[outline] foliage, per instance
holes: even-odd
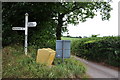
[[[80,22],[84,22],[89,18],[94,18],[94,16],[98,15],[95,13],[100,12],[101,17],[102,15],[102,20],[109,20],[110,16],[110,11],[112,10],[111,6],[109,2],[104,2],[98,1],[100,2],[95,2],[89,1],[91,2],[86,2],[82,1],[84,2],[69,2],[57,3],[57,5],[55,5],[55,9],[56,15],[54,18],[55,18],[57,24],[56,31],[56,36],[58,40],[61,39],[61,32],[62,32],[66,31],[67,24],[73,24],[75,25],[79,23]],[[66,26],[66,27],[62,27],[65,26]]]
[[[110,12],[112,9],[109,3],[110,2],[62,2],[64,3],[58,2],[54,2],[50,3],[46,2],[39,3],[31,2],[13,2],[9,3],[5,2],[3,3],[2,4],[2,12],[3,32],[2,30],[3,38],[3,46],[8,45],[12,43],[18,43],[18,42],[22,44],[24,41],[24,31],[12,31],[12,27],[17,27],[24,26],[24,15],[26,12],[31,15],[29,15],[29,20],[30,22],[35,21],[37,22],[37,27],[35,28],[29,28],[29,44],[33,44],[39,46],[39,47],[43,46],[44,47],[43,45],[51,44],[52,43],[48,43],[49,41],[52,42],[53,39],[54,41],[56,36],[59,40],[61,36],[61,33],[67,31],[67,24],[75,24],[75,25],[79,23],[79,21],[83,22],[87,20],[87,18],[94,18],[95,15],[96,17],[96,12],[100,12],[100,13],[102,16],[102,20],[108,20],[110,17]],[[9,32],[10,34],[7,33]],[[47,43],[46,41],[47,40]]]
[[[30,46],[30,44],[40,47],[48,47],[45,45],[52,44],[50,43],[54,42],[55,38],[54,33],[55,35],[55,28],[54,30],[55,26],[54,21],[51,19],[52,11],[51,9],[54,8],[51,6],[55,3],[47,3],[47,2],[43,4],[44,3],[35,3],[31,2],[33,3],[25,2],[13,2],[9,3],[2,3],[3,13],[2,11],[3,15],[2,14],[3,22],[3,28],[2,28],[3,30],[2,35],[3,33],[3,38],[2,42],[3,46],[9,45],[15,43],[15,44],[18,43],[23,44],[24,42],[24,31],[14,31],[13,32],[12,27],[20,27],[24,26],[25,19],[24,19],[26,11],[29,15],[29,22],[37,21],[35,22],[37,22],[37,26],[33,28],[29,28],[28,35],[29,33],[28,38],[29,38],[28,41]]]
[[[37,64],[36,61],[36,50],[34,48],[30,47],[29,48],[30,50],[28,54],[29,54],[29,56],[25,56],[23,50],[19,44],[19,46],[17,45],[12,45],[12,47],[10,46],[6,46],[8,47],[3,48],[3,78],[82,78],[86,77],[85,74],[86,76],[85,72],[86,74],[86,69],[84,65],[79,61],[75,60],[73,57],[68,59],[65,59],[64,63],[63,64],[59,58],[58,60],[58,58],[54,60],[54,65],[50,66],[48,66],[41,64]]]
[[[72,47],[72,53],[76,55],[77,56],[90,60],[96,61],[99,62],[103,62],[109,64],[113,66],[120,66],[119,62],[118,62],[120,59],[120,49],[119,51],[120,45],[120,37],[100,37],[102,38],[98,37],[93,37],[95,38],[86,38],[74,41],[73,40]]]
[[[93,35],[90,37],[97,37],[99,35]]]

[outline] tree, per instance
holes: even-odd
[[[54,3],[49,3],[45,2],[43,3],[29,2],[31,3],[27,2],[14,2],[8,3],[4,2],[6,3],[2,3],[2,17],[3,21],[2,19],[3,24],[1,25],[3,25],[2,29],[3,38],[2,42],[3,46],[6,45],[8,45],[12,43],[18,43],[16,42],[23,43],[24,43],[24,31],[14,31],[13,32],[12,27],[18,26],[19,28],[19,26],[24,27],[25,17],[24,19],[26,11],[29,15],[29,22],[36,21],[37,23],[37,27],[33,28],[29,28],[29,32],[28,39],[29,37],[28,41],[29,40],[28,42],[33,45],[37,45],[45,47],[43,46],[45,45],[49,42],[52,42],[49,40],[55,40],[54,37],[55,31],[54,26],[55,28],[54,22],[51,17],[52,17],[53,12],[52,11],[52,7]]]
[[[97,34],[95,35],[91,35],[91,37],[97,37],[101,34]]]
[[[56,39],[60,40],[61,38],[61,33],[66,31],[67,29],[67,24],[72,24],[76,25],[80,22],[78,21],[84,22],[88,19],[86,18],[94,18],[94,17],[96,14],[96,12],[100,12],[100,13],[102,16],[102,20],[109,20],[110,16],[110,12],[112,9],[109,3],[110,2],[51,2],[53,3],[45,2],[41,3],[25,2],[17,2],[13,3],[3,3],[2,9],[3,9],[2,17],[3,21],[2,20],[3,24],[3,45],[7,45],[11,43],[18,42],[20,42],[22,38],[23,41],[24,39],[24,33],[20,31],[15,31],[13,32],[11,28],[14,26],[24,26],[24,15],[27,11],[30,14],[29,19],[29,21],[36,21],[37,23],[37,27],[33,29],[29,29],[29,37],[32,44],[34,43],[38,45],[39,42],[39,44],[43,44],[43,41],[48,41],[49,43],[49,39],[54,39],[55,35],[56,35]],[[10,33],[12,34],[8,34],[8,32]],[[38,42],[37,44],[36,42],[37,40]]]
[[[61,35],[62,31],[65,31],[66,29],[66,27],[62,27],[68,25],[66,24],[71,24],[71,23],[75,25],[79,23],[79,21],[84,22],[88,19],[86,18],[94,18],[95,15],[96,17],[96,12],[100,12],[101,17],[102,15],[102,20],[109,20],[110,16],[110,12],[112,9],[110,4],[108,3],[110,2],[65,2],[61,3],[56,3],[55,10],[54,12],[56,13],[55,20],[58,20],[56,21],[57,23],[56,32],[56,36],[58,40],[61,40]]]

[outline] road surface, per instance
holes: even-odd
[[[92,78],[118,78],[119,77],[120,79],[120,75],[118,77],[118,72],[120,74],[120,72],[119,72],[116,70],[114,70],[105,66],[99,65],[89,61],[73,56],[78,60],[79,60],[85,64],[86,64],[87,70],[87,74]]]

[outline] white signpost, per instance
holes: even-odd
[[[12,30],[25,30],[25,28],[23,27],[12,27]]]
[[[36,27],[37,23],[35,22],[28,22],[28,27]]]
[[[25,30],[25,48],[24,46],[25,51],[25,55],[27,55],[27,44],[28,46],[27,42],[28,32],[28,27],[36,27],[37,23],[35,22],[28,22],[28,13],[26,13],[25,16],[25,27],[12,27],[12,30]]]

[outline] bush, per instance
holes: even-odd
[[[103,38],[97,37],[99,38],[95,37],[97,38],[88,38],[75,41],[72,43],[72,53],[73,53],[78,56],[83,58],[87,58],[86,59],[95,61],[100,62],[104,62],[113,66],[120,66],[120,64],[118,62],[120,59],[120,48],[119,50],[120,46],[120,37],[101,37]]]

